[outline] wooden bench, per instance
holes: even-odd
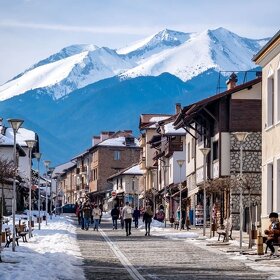
[[[219,230],[217,231],[218,237],[218,241],[220,241],[220,237],[223,236],[223,242],[225,241],[226,235],[226,230]],[[232,240],[233,240],[232,237],[232,233],[233,227],[232,225],[228,233],[228,237]]]
[[[11,228],[6,228],[5,230],[6,238],[6,242],[5,247],[9,247],[10,243],[14,242],[13,241],[13,235],[10,229]],[[15,241],[17,245],[18,247],[19,245],[18,240],[21,238],[18,236],[15,237]]]
[[[16,225],[15,230],[16,228],[16,233],[17,237],[21,237],[23,241],[24,242],[28,242],[26,236],[28,233],[28,231],[26,229],[26,225]]]

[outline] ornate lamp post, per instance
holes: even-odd
[[[181,232],[182,226],[182,186],[181,171],[182,167],[185,162],[185,160],[177,160],[178,166],[179,164],[180,172],[180,182],[179,189],[180,187],[179,194],[180,194],[179,198],[179,202],[180,216],[179,227]]]
[[[12,247],[12,251],[15,251],[15,245],[16,247],[15,241],[16,237],[15,226],[15,222],[16,202],[16,180],[18,164],[17,164],[16,145],[16,134],[18,130],[21,126],[24,121],[20,119],[8,119],[8,123],[9,122],[11,127],[13,130],[14,137],[13,146],[13,159],[15,167],[16,172],[14,173],[13,180],[13,188],[12,203],[12,207],[13,227],[13,236]]]
[[[46,186],[45,191],[46,195],[45,206],[46,211],[45,209],[46,224],[47,226],[47,222],[48,206],[48,196],[47,187],[48,189],[47,175],[49,168],[49,166],[51,162],[52,161],[46,160],[45,159],[44,164],[46,172]]]
[[[207,235],[206,234],[206,158],[209,152],[210,152],[210,148],[201,148],[200,150],[202,153],[204,157],[203,172],[204,187],[203,190],[203,236]]]
[[[164,219],[165,229],[166,227],[166,219],[167,213],[166,209],[167,211],[166,207],[167,209],[166,204],[166,184],[167,186],[166,181],[166,171],[168,170],[169,166],[170,165],[163,165],[164,174],[163,178],[164,176]],[[180,179],[181,181],[181,178]]]
[[[25,141],[28,147],[29,155],[29,166],[30,170],[29,175],[29,238],[33,237],[32,236],[31,221],[32,223],[32,212],[31,214],[32,208],[31,206],[32,202],[31,196],[32,192],[31,193],[32,185],[32,150],[35,145],[37,141],[35,140],[27,140]]]
[[[39,231],[41,228],[41,201],[40,184],[40,159],[42,154],[40,153],[34,153],[35,158],[37,159],[38,165],[38,208],[39,224]]]
[[[250,133],[246,132],[236,132],[234,133],[233,133],[236,139],[236,140],[240,142],[240,245],[240,249],[242,249],[242,244],[243,218],[243,197],[242,188],[243,188],[242,184],[243,184],[242,180],[243,172],[243,145],[247,137]],[[251,232],[250,233],[251,235]]]

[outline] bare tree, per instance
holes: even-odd
[[[3,215],[4,195],[4,185],[7,181],[8,180],[13,178],[16,173],[16,168],[14,162],[11,160],[5,159],[7,158],[0,157],[0,180],[1,188],[0,207],[0,233],[2,234]],[[1,251],[0,249],[0,263],[1,261],[2,263]],[[1,235],[0,242],[0,248],[1,248],[2,237]]]

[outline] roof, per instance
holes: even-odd
[[[54,171],[53,172],[53,178],[55,178],[61,174],[65,173],[68,170],[76,166],[76,163],[70,161],[70,162],[65,163],[55,167]]]
[[[140,147],[139,140],[135,138],[132,139],[134,139],[134,143],[129,145],[126,144],[126,137],[121,136],[121,137],[114,138],[110,138],[103,141],[97,144],[96,146],[104,146],[121,147]]]
[[[195,103],[189,105],[183,108],[182,112],[178,115],[174,123],[175,128],[179,128],[183,126],[180,124],[181,118],[185,119],[186,115],[190,118],[199,111],[207,105],[218,100],[231,95],[234,93],[250,87],[261,82],[263,78],[259,77],[258,78],[237,86],[229,90],[227,90],[221,93],[207,98]]]
[[[155,124],[160,121],[163,120],[170,118],[173,115],[165,114],[142,114],[140,115],[140,119],[139,126],[140,130],[147,128],[156,128]]]
[[[16,142],[21,146],[27,147],[26,140],[37,140],[35,132],[24,128],[19,128],[17,133],[16,134]],[[0,134],[0,145],[5,146],[10,146],[14,144],[14,136],[13,129],[9,127],[5,129],[5,134]]]
[[[115,178],[116,177],[123,175],[136,175],[141,176],[143,175],[143,171],[140,168],[139,164],[135,164],[127,168],[122,170],[119,172],[115,174],[114,174],[107,179],[110,180],[111,180]]]
[[[265,53],[267,52],[267,50],[279,40],[280,40],[280,30],[263,46],[263,47],[253,58],[252,60],[255,62]]]

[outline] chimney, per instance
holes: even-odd
[[[237,75],[233,72],[230,76],[228,80],[226,81],[227,89],[228,90],[235,88],[236,86],[237,80],[238,82]]]
[[[101,142],[100,136],[93,136],[92,141],[92,146],[94,146]]]
[[[109,138],[110,138],[110,137],[112,134],[112,132],[106,131],[102,131],[100,135],[101,142],[102,141],[103,141]]]
[[[181,109],[181,103],[176,103],[175,106],[175,112],[176,114],[180,113]]]

